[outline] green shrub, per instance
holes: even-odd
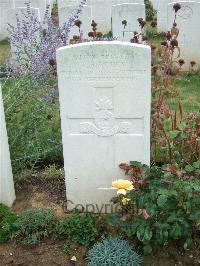
[[[154,13],[153,7],[151,2],[149,1],[151,0],[145,0],[145,4],[146,16],[147,21],[151,21],[153,19]]]
[[[74,214],[63,218],[58,222],[57,229],[58,234],[61,235],[65,236],[70,240],[79,244],[87,246],[93,242],[98,236],[100,232],[102,226],[102,222],[101,218],[88,213],[83,213],[85,214]]]
[[[2,204],[0,204],[0,243],[7,242],[5,241],[9,240],[14,230],[13,222],[14,223],[16,219],[16,217],[17,217],[15,213],[11,212],[9,208],[6,206]]]
[[[30,209],[23,211],[18,217],[14,225],[16,229],[16,232],[14,233],[14,237],[19,237],[22,241],[24,244],[33,245],[37,244],[37,243],[41,240],[39,239],[47,237],[53,232],[55,224],[54,214],[52,210],[38,209]]]
[[[139,266],[141,262],[141,258],[140,257],[133,249],[130,245],[128,241],[124,240],[117,236],[113,237],[109,236],[111,237],[105,238],[104,238],[99,242],[97,243],[89,250],[87,260],[88,264],[86,265],[91,266],[103,266],[101,265],[108,266]]]
[[[51,80],[46,84],[42,84],[30,77],[25,76],[23,77],[4,80],[2,83],[2,88],[4,100],[5,114],[6,118],[10,149],[12,164],[14,173],[15,173],[24,169],[33,167],[37,164],[42,163],[62,162],[62,151],[61,140],[60,119],[59,112],[58,93],[55,92],[55,97],[51,97],[51,91],[55,84],[55,80]]]
[[[111,215],[109,219],[111,224],[120,226],[121,230],[129,237],[136,236],[140,242],[142,242],[144,246],[144,252],[147,253],[151,252],[153,247],[155,244],[163,246],[168,244],[172,241],[178,241],[183,244],[184,248],[189,248],[192,244],[192,235],[197,230],[200,219],[200,184],[199,180],[192,171],[190,179],[188,174],[181,177],[181,169],[174,173],[169,171],[170,167],[171,167],[174,172],[174,166],[169,166],[163,169],[156,167],[148,168],[147,166],[143,168],[137,163],[132,161],[130,166],[124,164],[120,166],[131,176],[136,189],[126,193],[126,197],[130,199],[126,205],[122,205],[122,213]],[[129,220],[123,221],[119,218],[126,213]],[[121,203],[123,198],[121,194],[118,199]]]

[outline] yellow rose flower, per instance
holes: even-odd
[[[126,191],[128,190],[129,191],[134,189],[134,188],[131,181],[127,180],[120,179],[112,182],[112,186],[113,188],[118,190],[117,193],[117,194],[121,194],[126,195]]]
[[[123,205],[127,205],[130,200],[129,198],[123,197],[122,202]]]

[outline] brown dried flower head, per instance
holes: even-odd
[[[156,46],[152,44],[151,47],[151,49],[152,51],[156,49]]]
[[[142,29],[143,27],[144,29],[145,24],[146,26],[146,21],[143,20],[143,18],[138,18],[138,21]]]
[[[178,11],[179,10],[181,9],[181,5],[179,3],[175,3],[173,6],[173,8],[176,14]]]
[[[182,59],[178,59],[180,60],[178,62],[180,66],[184,65],[185,63],[186,62]]]
[[[102,32],[97,32],[96,35],[97,38],[101,38],[103,36]]]
[[[142,37],[142,41],[147,41],[148,39],[149,38],[145,35],[143,36]]]
[[[173,48],[176,47],[178,47],[178,41],[175,39],[173,39],[173,41],[172,39],[170,43]]]
[[[76,35],[74,35],[73,37],[73,41],[74,39],[75,41],[80,39],[80,36]]]
[[[88,37],[90,37],[94,38],[94,32],[89,32],[88,35]]]
[[[97,24],[93,19],[92,22],[91,26],[94,28],[96,28]]]
[[[171,40],[172,36],[170,32],[171,31],[167,31],[166,35],[165,36],[167,40]]]
[[[127,26],[127,22],[128,21],[124,20],[122,21],[122,25]]]
[[[162,41],[164,42],[161,42],[162,47],[163,46],[167,46],[168,45],[166,41]]]
[[[49,65],[52,66],[56,65],[56,61],[54,59],[50,59],[49,61]]]
[[[151,27],[155,28],[157,26],[157,22],[156,21],[152,21],[151,23]]]
[[[197,64],[196,63],[195,61],[191,61],[190,63],[191,67],[193,67]]]
[[[158,68],[158,66],[153,66],[151,69],[151,71],[152,75],[156,75]]]
[[[78,26],[76,27],[80,28],[82,23],[79,19],[77,20],[76,20],[74,24],[76,25],[74,26]]]

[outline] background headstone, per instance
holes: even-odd
[[[88,38],[88,34],[91,30],[91,21],[92,23],[91,14],[91,7],[84,4],[82,12],[79,17],[78,19],[82,22],[80,30],[81,30],[83,34],[83,38],[87,39]],[[76,6],[65,6],[67,7],[63,7],[59,8],[59,23],[61,27],[67,20],[68,20],[71,15],[73,15],[76,9]],[[69,35],[71,39],[74,35],[78,36],[80,35],[79,30],[80,29],[76,26],[73,26],[70,31],[70,33]]]
[[[190,61],[195,61],[200,67],[200,25],[199,21],[200,15],[200,2],[182,1],[180,1],[181,8],[177,13],[176,20],[177,26],[179,29],[178,41],[181,53],[181,58],[185,60],[186,65],[183,65],[183,69],[188,70]],[[168,25],[168,29],[170,30],[173,24],[174,20],[174,12],[173,7],[174,3],[170,3],[172,4],[168,4],[167,15],[168,19],[167,21]]]
[[[61,48],[57,50],[57,58],[59,89],[60,108],[64,157],[67,198],[70,203],[70,208],[75,208],[77,204],[83,205],[92,204],[95,210],[103,208],[102,212],[105,211],[103,204],[109,204],[110,199],[116,193],[109,189],[101,189],[111,187],[111,182],[119,178],[124,178],[124,173],[119,169],[118,165],[123,162],[128,164],[130,160],[140,161],[146,164],[150,164],[150,114],[151,92],[151,52],[149,46],[114,41],[112,42],[98,42],[84,43]]]
[[[160,32],[165,32],[167,29],[167,5],[170,3],[174,3],[174,4],[179,1],[169,0],[160,0],[159,2],[158,0],[157,7],[157,31]],[[195,0],[187,0],[187,2],[192,2]],[[199,0],[194,1],[196,2],[200,2]]]
[[[122,4],[127,3],[137,3],[144,4],[144,0],[109,0],[112,1],[112,5]]]
[[[0,87],[0,203],[2,203],[8,206],[12,205],[15,199],[15,193],[13,180],[11,164],[10,157],[9,147],[8,143],[6,127],[4,111],[2,95],[1,86]]]
[[[122,5],[118,5],[112,6],[112,29],[113,37],[117,38],[119,40],[130,41],[130,39],[134,36],[133,32],[136,31],[139,33],[141,31],[139,25],[137,18],[143,18],[145,21],[145,5],[143,4],[120,4]],[[122,25],[122,24],[123,19],[127,21],[127,25],[125,29],[124,30],[124,25]],[[124,39],[123,36],[123,30],[124,32]]]
[[[97,24],[97,31],[101,32],[104,34],[106,34],[110,32],[111,30],[111,8],[112,2],[107,0],[93,0],[91,1],[92,13],[92,18]]]
[[[0,0],[0,40],[6,39],[8,36],[9,35],[7,29],[7,24],[9,20],[10,9],[14,8],[14,0]]]
[[[40,15],[40,19],[43,20],[45,13],[47,5],[50,4],[49,1],[50,0],[31,0],[31,7],[34,8],[38,8],[39,10]],[[26,7],[25,2],[26,4],[27,0],[14,0],[15,2],[15,8],[19,8]]]

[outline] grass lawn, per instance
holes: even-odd
[[[169,100],[168,103],[172,109],[177,109],[177,102],[179,101],[182,103],[184,112],[188,112],[198,110],[200,110],[200,71],[198,74],[194,75],[185,75],[175,81],[175,85],[176,87],[178,92],[178,96],[174,98]]]
[[[4,63],[5,63],[6,58],[8,58],[10,52],[10,48],[9,44],[7,40],[2,40],[4,41],[0,41],[0,65]]]

